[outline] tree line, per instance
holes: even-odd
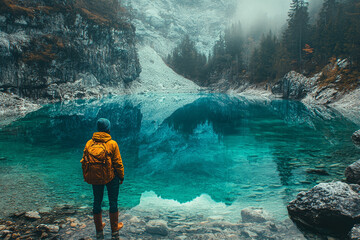
[[[352,68],[359,70],[360,52],[360,2],[356,0],[347,0],[343,1],[333,0],[325,0],[314,23],[310,25],[308,2],[304,0],[292,0],[288,16],[286,28],[278,35],[269,32],[265,34],[257,41],[252,41],[251,36],[245,36],[241,28],[241,24],[237,23],[226,29],[216,42],[208,57],[196,49],[195,42],[187,35],[182,41],[166,59],[167,63],[178,73],[190,79],[203,86],[207,86],[224,78],[230,83],[234,82],[249,81],[255,83],[274,81],[293,69],[306,75],[310,75],[319,70],[329,62],[331,58],[346,58],[350,60]],[[245,54],[248,48],[253,49],[249,58]]]

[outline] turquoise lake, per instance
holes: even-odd
[[[344,171],[346,167],[360,158],[360,150],[353,145],[350,137],[360,126],[348,120],[334,110],[323,108],[309,108],[299,102],[278,100],[261,100],[217,94],[147,94],[110,97],[106,99],[70,102],[48,105],[7,126],[0,129],[0,159],[1,217],[17,211],[36,210],[42,207],[60,204],[72,204],[82,206],[92,206],[92,187],[83,181],[80,161],[86,141],[90,139],[95,129],[96,120],[101,117],[107,117],[112,123],[111,137],[118,142],[125,167],[125,181],[120,190],[119,205],[123,208],[135,207],[149,195],[164,199],[173,200],[181,204],[190,202],[200,196],[205,197],[209,202],[222,203],[239,209],[251,206],[264,208],[273,215],[280,218],[287,218],[286,206],[301,190],[308,190],[318,183],[344,179]],[[325,176],[308,173],[309,169],[324,169],[330,174]],[[104,197],[104,209],[107,209],[107,197]]]

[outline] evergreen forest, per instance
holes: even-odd
[[[270,32],[264,33],[258,37],[244,34],[240,22],[233,24],[224,31],[219,37],[208,56],[196,50],[196,42],[186,35],[181,42],[166,59],[167,64],[176,72],[192,80],[202,86],[210,86],[224,80],[230,85],[239,85],[245,82],[264,84],[275,81],[288,72],[293,70],[301,73],[306,76],[310,76],[322,70],[329,62],[333,62],[339,59],[346,59],[352,64],[346,73],[351,85],[358,85],[360,53],[360,2],[356,0],[339,1],[335,0],[325,0],[316,16],[309,16],[309,3],[304,0],[292,0],[288,14],[287,23],[282,32],[277,34]]]

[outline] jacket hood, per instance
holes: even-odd
[[[111,138],[110,134],[103,132],[95,132],[93,135],[92,140],[96,142],[107,142],[111,140]]]

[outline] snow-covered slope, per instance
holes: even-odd
[[[142,67],[142,71],[138,80],[132,82],[129,88],[131,93],[144,93],[148,92],[155,93],[184,93],[197,92],[201,89],[195,83],[179,75],[166,65],[160,56],[156,53],[154,49],[148,46],[139,46],[138,52],[139,54],[140,63]]]
[[[206,54],[213,46],[219,35],[229,23],[231,18],[236,11],[237,0],[200,0],[196,1],[188,0],[158,0],[154,1],[132,0],[128,2],[129,8],[132,8],[134,16],[133,22],[136,27],[136,34],[139,40],[143,43],[153,47],[161,56],[165,56],[171,52],[173,48],[177,45],[186,34],[190,35],[193,40],[197,43],[197,48]]]

